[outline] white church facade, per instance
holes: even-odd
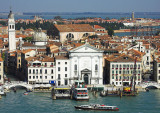
[[[77,80],[81,80],[85,82],[85,84],[103,84],[103,70],[102,66],[103,58],[103,51],[100,50],[88,44],[83,44],[85,45],[80,46],[69,51],[69,58],[61,57],[60,59],[60,57],[56,59],[56,79],[57,77],[56,81],[57,85],[63,85],[74,84],[74,81]]]
[[[83,81],[87,84],[103,84],[103,70],[102,66],[103,58],[103,51],[100,50],[88,44],[84,44],[86,45],[83,45],[74,49],[69,52],[70,64],[70,78],[72,81],[72,78],[77,78],[79,80],[85,80]],[[70,82],[73,83],[73,81]]]

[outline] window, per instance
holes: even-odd
[[[40,74],[42,74],[42,69],[40,69]]]
[[[50,64],[53,66],[53,63]]]
[[[114,75],[112,75],[112,79],[114,79]]]
[[[121,71],[119,71],[119,74],[121,74]]]
[[[35,79],[35,76],[33,76],[33,79]]]
[[[67,71],[67,67],[65,67],[65,71]]]
[[[74,68],[74,70],[77,71],[77,65],[75,63]]]
[[[51,69],[51,74],[53,74],[53,69]]]
[[[118,68],[118,64],[117,63],[116,68]]]
[[[45,63],[45,66],[47,66],[47,63]]]
[[[149,58],[147,55],[147,60],[148,62]]]
[[[36,76],[36,79],[38,79],[38,76]]]
[[[60,67],[58,67],[58,71],[60,71]]]
[[[45,74],[47,74],[47,69],[45,69]]]
[[[113,69],[112,74],[114,74],[114,70]]]
[[[59,80],[58,82],[58,86],[60,86],[61,82]]]
[[[14,29],[14,25],[12,25],[12,29]]]
[[[45,76],[45,79],[47,79],[47,76]]]
[[[31,79],[31,76],[29,76],[29,79]]]
[[[40,76],[40,79],[42,79],[42,76]]]
[[[33,74],[35,74],[35,70],[33,68]]]
[[[67,77],[67,74],[65,74],[65,77]]]
[[[114,68],[114,65],[112,65],[112,68]]]
[[[95,71],[98,71],[98,65],[96,63],[95,67]]]
[[[58,79],[61,79],[60,74],[58,74]]]
[[[1,67],[1,62],[0,65]]]
[[[11,30],[11,26],[10,24],[10,28]]]
[[[160,68],[160,63],[159,66]]]
[[[159,79],[160,81],[160,77],[159,75]]]
[[[160,74],[160,69],[159,72]]]
[[[29,74],[31,74],[31,69],[29,69]]]
[[[120,65],[120,69],[122,66],[123,65]]]
[[[63,81],[65,82],[65,85],[68,85],[68,80]]]
[[[64,63],[67,64],[67,62]]]
[[[51,76],[51,79],[53,79],[53,76]]]
[[[36,69],[36,74],[38,74],[38,69]]]
[[[60,64],[60,62],[57,63]]]

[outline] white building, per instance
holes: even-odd
[[[78,47],[74,49],[69,52],[70,66],[70,83],[73,84],[74,82],[74,80],[85,80],[83,81],[87,84],[103,84],[103,68],[102,64],[103,56],[103,51],[96,48],[88,44],[84,44],[84,45]]]
[[[50,81],[54,81],[55,84],[56,75],[55,77],[56,73],[55,72],[56,66],[55,68],[54,58],[39,56],[41,57],[30,57],[26,59],[28,62],[28,83],[32,84],[33,83],[40,84],[40,83],[44,84],[48,84]]]
[[[9,51],[15,51],[16,50],[16,46],[15,35],[15,24],[14,15],[11,10],[8,16],[8,31],[9,45]]]
[[[4,82],[4,77],[3,79],[4,75],[4,71],[3,67],[4,69],[3,64],[3,60],[0,56],[0,84],[3,84]]]
[[[56,59],[56,84],[59,85],[67,85],[72,83],[69,81],[70,77],[70,60],[66,57],[61,56],[57,56]]]

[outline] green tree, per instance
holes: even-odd
[[[62,20],[61,16],[55,16],[54,19],[58,20]]]
[[[25,41],[30,41],[28,42],[32,41],[33,38],[31,37],[27,37],[22,39]]]
[[[114,30],[110,27],[106,30],[108,30],[108,35],[113,36],[114,34]]]

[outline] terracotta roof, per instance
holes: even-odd
[[[115,54],[110,57],[106,58],[105,59],[111,62],[135,62],[135,59],[134,58],[130,56],[125,54],[120,54],[122,55],[118,54],[117,55]],[[141,60],[136,60],[139,61]]]
[[[94,28],[97,29],[105,29],[105,28],[98,25],[94,25]]]
[[[62,59],[63,60],[68,59],[68,57],[62,56],[57,56],[54,58],[58,59]]]
[[[55,25],[55,26],[59,31],[60,32],[94,32],[94,29],[92,28],[93,27],[88,24],[69,24],[67,25]]]
[[[3,60],[0,56],[0,62],[4,61]]]
[[[25,49],[27,50],[23,50],[22,53],[24,53],[24,54],[28,52],[32,51],[32,49]]]
[[[28,61],[36,61],[36,60],[44,62],[54,62],[54,58],[53,57],[49,57],[45,55],[41,55],[34,57],[29,57],[25,59]]]
[[[22,47],[32,46],[32,47],[36,45],[32,45],[34,44],[28,42],[24,42],[24,44],[22,44]]]

